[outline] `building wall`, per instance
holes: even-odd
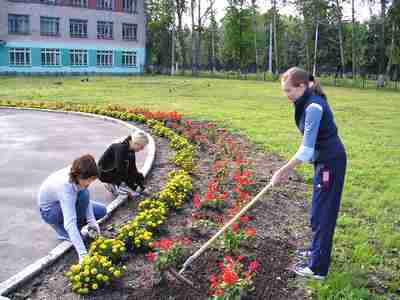
[[[146,38],[144,6],[144,1],[138,1],[137,13],[133,14],[121,12],[75,7],[49,5],[30,3],[12,2],[5,0],[0,0],[0,34],[6,42],[6,46],[0,47],[0,72],[40,72],[74,72],[139,73],[143,72],[145,60],[145,50]],[[8,14],[25,14],[30,16],[30,35],[8,34]],[[31,48],[32,67],[8,66],[8,49],[15,47]],[[60,35],[56,37],[40,35],[40,16],[60,18]],[[47,67],[41,66],[41,56],[39,51],[43,48],[59,48],[62,54],[61,66],[53,66]],[[85,67],[75,67],[69,66],[69,49],[85,49],[89,51],[89,65]],[[70,38],[69,19],[83,19],[88,21],[88,38]],[[113,50],[115,64],[111,67],[102,67],[96,66],[96,50]],[[97,21],[104,21],[113,22],[113,40],[97,39]],[[137,41],[123,41],[122,36],[122,23],[133,23],[138,25]],[[122,51],[137,51],[137,67],[122,67]]]

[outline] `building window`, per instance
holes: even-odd
[[[46,49],[41,49],[41,64],[44,66],[59,66],[60,64],[60,49],[56,49],[44,48]]]
[[[123,36],[123,40],[137,41],[137,28],[138,28],[137,24],[133,24],[123,23],[123,30],[122,34]]]
[[[41,35],[46,36],[58,36],[59,34],[59,18],[47,17],[40,17],[41,25]]]
[[[123,51],[122,54],[122,62],[123,66],[130,67],[136,67],[136,52],[134,51]]]
[[[87,38],[88,33],[87,30],[87,20],[70,19],[70,36],[76,38]]]
[[[124,12],[133,13],[137,13],[137,0],[123,0],[123,10]]]
[[[40,3],[52,5],[56,5],[57,3],[57,1],[55,0],[40,0]]]
[[[70,51],[70,62],[71,66],[87,66],[88,64],[88,52],[87,50],[73,49],[71,50]]]
[[[8,28],[9,34],[29,34],[30,30],[29,21],[29,16],[27,15],[23,15],[9,14],[8,17]]]
[[[96,0],[96,7],[99,9],[112,10],[113,8],[113,1],[111,0]]]
[[[9,64],[15,66],[30,66],[31,64],[31,50],[28,48],[10,48],[9,51]]]
[[[71,0],[71,4],[72,6],[81,7],[88,7],[88,0]]]
[[[97,51],[97,65],[100,66],[112,66],[113,64],[113,51],[111,50],[101,50]]]
[[[109,22],[99,21],[97,23],[97,38],[100,39],[112,39],[113,37],[113,22]]]

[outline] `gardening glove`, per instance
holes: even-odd
[[[89,237],[94,238],[96,238],[101,233],[100,228],[96,220],[90,220],[88,223],[88,233]]]

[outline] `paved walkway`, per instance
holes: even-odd
[[[38,259],[44,256],[58,244],[52,229],[42,221],[38,212],[36,201],[36,193],[42,181],[52,172],[64,167],[81,155],[88,153],[93,154],[97,160],[109,143],[115,139],[129,134],[131,130],[118,124],[83,116],[70,115],[47,112],[29,111],[21,111],[10,109],[0,109],[0,282],[7,279]],[[102,185],[98,181],[90,187],[91,193],[91,198],[106,203],[110,202]],[[146,149],[137,155],[137,165],[141,166],[146,154]]]

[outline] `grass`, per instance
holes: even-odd
[[[308,283],[317,299],[400,299],[400,130],[400,93],[387,90],[367,90],[336,88],[325,88],[334,111],[337,124],[348,153],[348,169],[342,207],[335,237],[333,263],[329,279],[323,283]],[[189,118],[210,120],[247,135],[254,142],[288,159],[296,151],[301,138],[294,125],[292,108],[282,94],[278,83],[249,81],[160,77],[93,77],[85,84],[77,77],[57,78],[35,77],[0,77],[0,100],[27,100],[62,101],[78,103],[103,104],[113,103],[147,108],[154,111],[177,111]],[[300,171],[311,182],[312,168],[308,165],[301,167]]]

